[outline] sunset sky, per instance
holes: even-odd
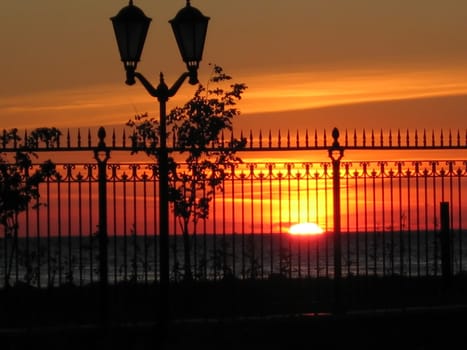
[[[245,82],[249,87],[240,106],[242,114],[236,125],[237,129],[322,128],[403,128],[466,129],[467,123],[467,0],[396,0],[386,1],[364,0],[248,0],[231,1],[193,0],[192,4],[210,18],[204,58],[200,68],[200,81],[207,81],[210,71],[209,62],[220,65],[239,82]],[[130,87],[124,84],[124,71],[119,58],[110,19],[129,2],[125,0],[74,1],[42,0],[3,1],[0,7],[0,41],[2,48],[0,100],[1,128],[30,128],[39,126],[80,127],[106,125],[123,126],[134,114],[147,112],[156,115],[157,105],[140,84]],[[156,85],[159,72],[163,70],[170,85],[184,70],[168,21],[185,5],[185,1],[135,0],[135,4],[153,19],[138,70]],[[195,90],[187,83],[170,103],[169,108],[186,101]]]

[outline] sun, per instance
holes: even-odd
[[[289,230],[289,234],[299,236],[303,236],[320,235],[324,233],[324,230],[318,225],[314,223],[298,223],[300,224],[295,224],[290,227]]]

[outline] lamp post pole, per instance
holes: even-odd
[[[160,325],[163,331],[166,329],[170,320],[170,308],[169,277],[170,273],[169,260],[169,198],[168,188],[169,179],[168,175],[169,171],[167,141],[166,118],[167,114],[166,107],[169,98],[175,95],[185,80],[190,74],[189,72],[183,73],[170,89],[169,89],[164,80],[163,74],[161,72],[159,86],[155,89],[151,84],[142,74],[135,72],[134,77],[138,79],[146,89],[151,96],[156,98],[159,102],[160,125],[159,132],[159,147],[158,154],[159,176],[159,240],[160,293]]]
[[[111,18],[121,58],[126,71],[126,85],[135,85],[135,78],[139,80],[150,95],[159,101],[160,122],[159,131],[159,146],[157,154],[159,169],[159,234],[160,242],[159,246],[160,288],[160,302],[159,317],[163,334],[165,334],[170,320],[169,281],[169,173],[166,121],[166,107],[168,99],[175,95],[185,80],[189,77],[189,83],[193,85],[198,84],[197,71],[202,57],[209,18],[205,16],[197,9],[191,6],[190,1],[188,0],[185,5],[170,22],[181,54],[188,70],[181,75],[171,88],[167,86],[161,72],[159,84],[156,89],[141,73],[135,71],[141,56],[142,51],[151,19],[144,14],[142,10],[134,5],[132,0],[130,0],[129,5],[120,10],[116,16]]]
[[[169,256],[169,232],[168,183],[168,159],[167,142],[166,119],[166,105],[169,97],[162,95],[158,97],[160,114],[160,143],[159,166],[159,185],[160,207],[160,243],[160,301],[161,325],[165,334],[170,320],[170,302],[169,281],[170,277]],[[162,90],[167,90],[167,85],[165,84],[162,74],[161,75],[159,88]]]

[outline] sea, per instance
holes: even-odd
[[[198,280],[221,280],[227,278],[251,279],[290,278],[333,278],[338,271],[343,277],[394,276],[420,277],[425,276],[441,276],[444,270],[454,274],[466,273],[467,269],[467,230],[450,232],[444,241],[439,231],[421,231],[347,232],[339,234],[340,244],[335,244],[336,236],[332,233],[324,233],[319,235],[297,236],[286,234],[195,234],[185,239],[180,235],[169,237],[169,258],[170,280],[181,281],[187,278]],[[127,282],[147,284],[158,282],[160,275],[160,240],[158,236],[133,234],[125,236],[108,236],[106,245],[107,259],[97,236],[63,236],[18,238],[12,237],[0,239],[0,288],[10,285],[25,284],[41,288],[69,284],[81,286],[98,282],[102,273],[106,270],[109,283],[123,283]]]

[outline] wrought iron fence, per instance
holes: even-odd
[[[423,132],[369,133],[345,132],[341,144],[338,133],[332,133],[331,142],[325,132],[307,134],[293,136],[249,135],[243,163],[230,168],[221,191],[215,193],[207,217],[191,227],[189,242],[183,239],[177,217],[170,214],[170,278],[175,281],[184,279],[185,252],[189,243],[189,260],[195,280],[294,278],[334,278],[357,276],[440,276],[444,272],[459,274],[467,272],[466,242],[467,220],[465,198],[467,187],[467,134],[449,131],[448,135]],[[40,187],[40,205],[18,215],[18,234],[1,236],[0,287],[17,283],[43,287],[73,284],[81,286],[100,281],[103,273],[110,283],[131,282],[149,284],[159,280],[159,242],[158,221],[159,180],[156,162],[131,155],[132,146],[124,132],[119,143],[114,131],[107,146],[104,132],[94,141],[89,130],[85,139],[77,132],[75,145],[68,131],[64,141],[43,144],[38,139],[34,149],[38,154],[51,157],[57,166],[58,175],[48,178]],[[375,158],[383,156],[378,151],[396,152],[402,149],[409,151],[443,150],[436,159],[426,158],[422,152],[419,158],[370,160],[367,153],[352,154],[352,161],[346,161],[346,151],[372,151]],[[298,235],[289,233],[292,224],[312,223],[323,229]],[[8,145],[4,140],[1,150],[8,154],[22,148],[21,144]],[[268,161],[253,159],[262,152],[268,157]],[[226,147],[228,137],[224,138],[215,147]],[[453,161],[450,151],[460,151]],[[171,149],[176,149],[177,140],[172,140]],[[69,157],[79,161],[62,161]],[[104,228],[105,238],[98,234]],[[313,161],[330,156],[329,160]]]

